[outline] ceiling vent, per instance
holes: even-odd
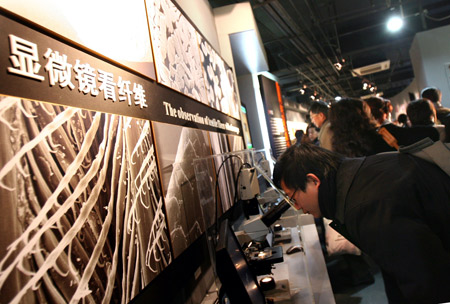
[[[369,65],[358,68],[352,70],[352,74],[354,77],[366,75],[375,73],[390,69],[390,60],[386,60],[388,61],[385,61]]]
[[[379,93],[372,94],[361,96],[360,95],[360,99],[365,100],[371,97],[380,97],[384,95],[384,93],[382,92],[377,92]]]

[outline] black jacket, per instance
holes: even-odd
[[[427,137],[428,137],[434,141],[438,141],[440,137],[438,130],[431,125],[427,126],[414,126],[407,128],[398,127],[393,124],[388,124],[381,127],[386,128],[397,140],[399,146],[407,146]]]
[[[386,292],[390,303],[441,303],[450,301],[450,177],[434,164],[412,156],[393,152],[376,155],[365,158],[345,159],[339,168],[333,182],[322,183],[319,189],[319,205],[324,216],[335,221],[330,225],[375,260],[381,269],[385,280]]]

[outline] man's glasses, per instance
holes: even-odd
[[[295,205],[296,203],[296,201],[294,197],[297,191],[297,189],[295,189],[295,190],[291,197],[289,197],[289,199],[291,202],[291,203]]]

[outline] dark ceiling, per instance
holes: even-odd
[[[316,92],[318,98],[330,100],[336,96],[360,97],[371,94],[370,89],[363,90],[363,82],[367,82],[386,98],[395,96],[410,84],[414,77],[409,52],[415,33],[450,24],[450,0],[444,0],[305,0],[250,0],[267,56],[270,72],[277,76],[284,96],[293,101],[302,102],[310,100],[310,95]],[[390,68],[376,73],[356,76],[351,75],[353,69],[381,62],[390,60]],[[396,33],[389,33],[385,26],[388,16],[402,13],[405,25],[402,30]],[[208,0],[213,8],[248,1],[230,0]],[[343,65],[339,71],[334,65],[339,62]],[[306,88],[305,93],[300,92],[302,88]]]

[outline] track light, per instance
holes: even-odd
[[[377,86],[373,83],[372,83],[369,81],[365,79],[364,81],[363,79],[362,85],[362,89],[364,90],[368,90],[372,93],[376,92],[377,90]]]
[[[403,20],[401,17],[397,16],[394,16],[390,18],[387,23],[387,29],[392,32],[396,32],[400,30],[403,26]]]

